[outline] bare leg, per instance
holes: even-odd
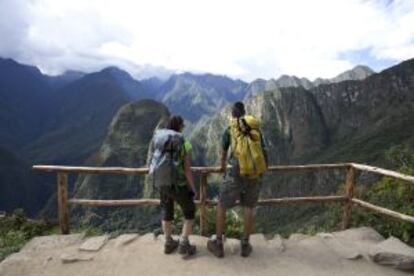
[[[164,234],[166,240],[170,238],[171,238],[172,234],[172,223],[171,221],[167,221],[163,220],[162,222],[162,226]]]
[[[219,201],[217,205],[216,218],[216,237],[220,240],[223,236],[225,229],[226,214],[226,210]]]
[[[193,220],[184,220],[184,222],[182,230],[182,237],[187,238],[192,234]]]
[[[216,239],[213,240],[211,239],[208,240],[207,245],[208,250],[214,254],[215,256],[220,258],[224,257],[223,242],[224,241],[222,241],[225,228],[226,214],[226,210],[223,206],[219,201],[217,205],[216,214]]]
[[[249,236],[252,234],[253,230],[253,208],[245,207],[244,210],[244,238],[248,240]]]

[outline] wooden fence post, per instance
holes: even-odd
[[[342,230],[344,230],[348,228],[350,220],[352,207],[353,190],[354,186],[354,178],[355,172],[354,168],[351,166],[347,168],[346,175],[345,198],[346,197],[347,199],[344,205],[342,221]]]
[[[60,229],[62,234],[70,234],[69,221],[68,198],[67,184],[68,174],[59,172],[58,175],[58,187],[57,191],[58,205],[58,214]]]
[[[204,236],[207,234],[206,231],[206,206],[207,188],[206,190],[207,184],[207,176],[209,176],[205,173],[202,173],[201,181],[200,186],[200,235]]]

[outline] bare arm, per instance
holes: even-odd
[[[226,171],[227,163],[227,158],[228,150],[230,147],[231,139],[229,131],[229,128],[227,128],[224,132],[222,136],[221,145],[221,150],[222,148],[221,155],[221,159],[220,157],[221,165],[221,171],[224,172]]]
[[[190,189],[196,194],[196,190],[195,187],[192,173],[191,169],[192,159],[191,152],[186,154],[184,162],[184,172]]]
[[[221,171],[224,172],[225,172],[227,164],[227,151],[222,151],[221,154]]]

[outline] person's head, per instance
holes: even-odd
[[[243,103],[239,101],[237,102],[235,102],[232,107],[232,116],[235,118],[239,118],[245,115],[245,108]]]
[[[177,115],[172,115],[174,116],[171,116],[167,125],[167,128],[178,132],[181,132],[184,127],[184,122],[182,117]]]

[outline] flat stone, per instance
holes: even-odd
[[[325,239],[333,238],[333,235],[331,233],[327,233],[321,232],[323,233],[317,233],[316,237],[317,236],[322,238]]]
[[[289,241],[293,241],[295,242],[303,240],[312,237],[309,235],[307,235],[299,233],[294,233],[289,236]]]
[[[356,260],[362,258],[364,255],[362,251],[361,253],[357,247],[356,247],[354,242],[346,239],[342,239],[337,237],[322,237],[322,242],[339,256],[342,258],[350,260]]]
[[[86,240],[79,248],[79,250],[84,251],[98,251],[108,242],[109,236],[105,235],[104,236],[92,237]]]
[[[21,263],[28,262],[32,259],[27,252],[22,252],[21,250],[20,252],[14,253],[10,255],[0,263],[1,264],[17,264]]]
[[[190,243],[198,244],[202,244],[206,246],[208,239],[207,237],[195,235],[190,235],[189,239]]]
[[[369,254],[373,261],[379,264],[394,267],[398,269],[405,270],[414,271],[414,248],[407,245],[395,237],[391,237],[386,240],[376,245],[371,247]]]
[[[225,254],[234,255],[238,254],[240,251],[240,240],[231,238],[227,238],[224,243],[224,248]]]
[[[283,252],[285,250],[284,239],[279,235],[275,235],[272,240],[268,240],[267,245],[267,247],[271,249],[271,250],[275,250],[279,252]]]
[[[139,236],[138,234],[124,234],[119,236],[118,236],[115,241],[115,244],[117,247],[124,246],[136,240]]]
[[[49,257],[46,257],[43,263],[43,266],[47,266],[48,263],[53,260],[53,257],[51,256],[47,256]]]
[[[164,235],[155,236],[153,233],[147,233],[139,238],[140,242],[151,243],[158,240],[165,241]]]
[[[62,263],[66,264],[69,263],[73,263],[83,261],[91,261],[93,260],[93,256],[87,256],[79,254],[64,254],[60,256]]]
[[[252,234],[249,239],[249,240],[253,247],[261,246],[266,247],[268,245],[268,241],[265,238],[263,234]]]
[[[41,251],[47,249],[60,248],[76,244],[81,243],[84,237],[83,232],[82,234],[60,235],[40,236],[32,239],[25,245],[21,251]]]
[[[334,236],[336,237],[358,241],[368,242],[373,243],[377,243],[383,241],[384,241],[384,237],[382,236],[376,231],[372,228],[368,227],[362,227],[358,228],[355,228],[333,233]]]

